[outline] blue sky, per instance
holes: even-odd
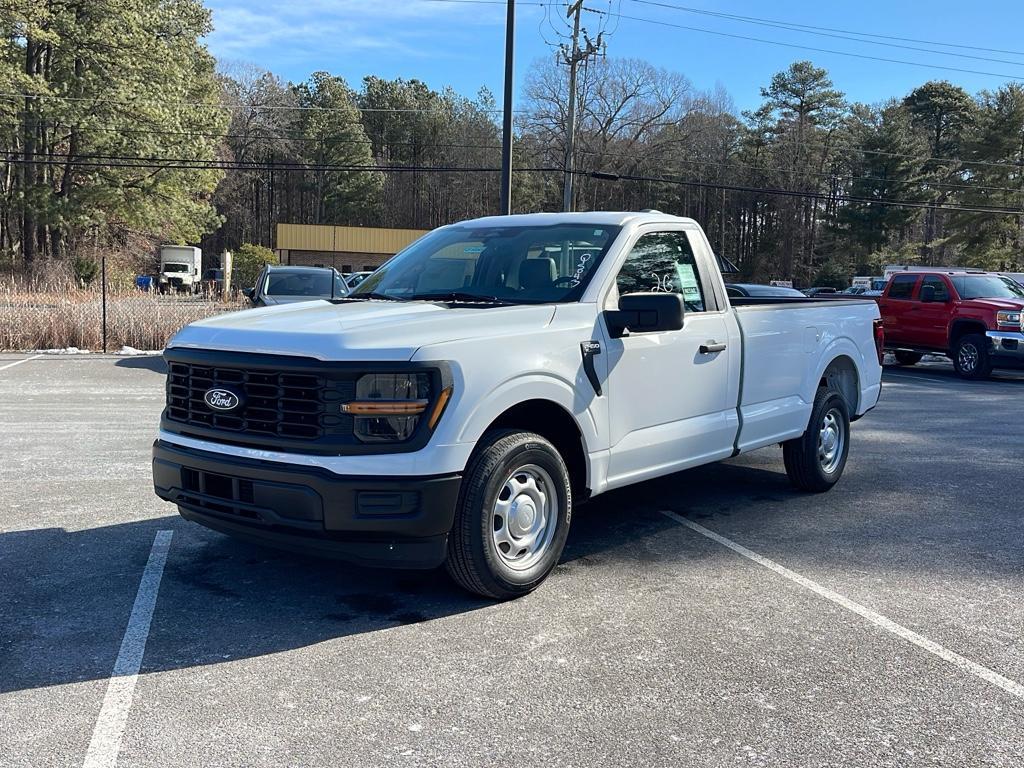
[[[784,0],[770,4],[753,0],[588,0],[585,6],[637,18],[615,18],[585,13],[585,24],[595,30],[603,23],[609,26],[608,56],[644,58],[656,65],[685,74],[699,90],[723,85],[740,110],[755,107],[760,101],[759,89],[794,60],[807,58],[828,69],[837,87],[852,100],[870,102],[903,95],[928,79],[948,79],[972,92],[997,87],[1013,77],[1024,81],[1024,3],[1020,0],[989,0],[977,5],[957,0],[815,0]],[[501,99],[505,5],[407,0],[207,0],[216,26],[206,43],[220,60],[254,63],[292,81],[304,80],[312,71],[326,70],[344,77],[356,88],[364,75],[418,78],[437,90],[448,85],[469,96],[485,85]],[[942,55],[798,32],[675,10],[665,4],[809,25],[1017,52],[1002,53],[964,48],[942,48],[961,56]],[[524,0],[517,8],[517,90],[532,61],[552,54],[543,37],[555,38],[541,8]],[[722,35],[754,37],[792,44],[915,62],[921,66],[875,61],[757,42]],[[640,18],[710,30],[720,35],[643,22]],[[938,65],[994,73],[976,74],[943,70]],[[920,43],[889,41],[903,45],[929,47]],[[552,12],[565,3],[551,0]]]

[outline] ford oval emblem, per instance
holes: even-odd
[[[233,410],[237,408],[241,405],[241,399],[238,394],[227,389],[221,388],[213,388],[206,391],[204,395],[204,400],[211,409],[224,412]]]

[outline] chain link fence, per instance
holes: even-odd
[[[178,330],[189,323],[213,315],[245,308],[248,304],[240,294],[220,296],[209,294],[161,294],[136,288],[109,285],[103,274],[93,284],[84,288],[70,287],[66,284],[25,281],[12,278],[0,282],[0,351],[50,350],[74,348],[93,351],[119,351],[126,346],[140,351],[161,350]]]

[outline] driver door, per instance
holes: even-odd
[[[682,330],[631,334],[614,339],[603,317],[600,322],[607,354],[610,450],[608,488],[731,456],[737,427],[735,388],[730,389],[730,368],[739,352],[738,343],[730,339],[726,313],[717,304],[708,264],[700,265],[694,251],[705,251],[703,243],[684,230],[648,232],[639,236],[625,259],[603,309],[616,309],[621,294],[650,291],[682,293],[686,307]]]

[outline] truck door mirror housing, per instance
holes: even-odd
[[[923,303],[931,303],[936,301],[935,292],[935,287],[932,285],[921,286],[919,300]]]
[[[255,292],[255,287],[247,288],[242,290],[243,295],[245,295],[249,300],[253,300]]]
[[[623,336],[627,330],[633,333],[644,333],[680,330],[684,323],[685,306],[683,297],[677,293],[657,292],[624,294],[619,299],[619,308],[615,310],[608,310],[604,312],[605,319],[612,336],[617,338]]]

